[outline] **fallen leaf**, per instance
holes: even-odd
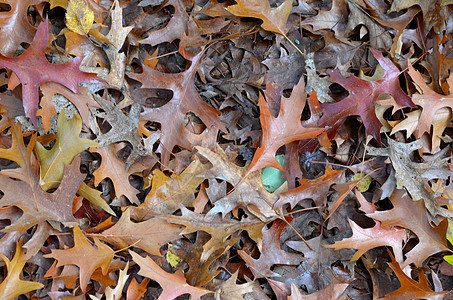
[[[216,178],[224,180],[237,187],[231,193],[219,199],[211,199],[214,203],[214,207],[207,213],[210,215],[221,213],[223,217],[237,207],[243,207],[259,218],[264,222],[268,222],[278,216],[274,210],[273,206],[277,199],[279,193],[286,189],[285,184],[279,188],[276,192],[270,193],[266,190],[261,181],[261,175],[257,173],[252,174],[246,177],[244,176],[247,172],[245,168],[242,168],[229,161],[224,151],[217,144],[217,153],[212,152],[211,150],[197,146],[196,148],[201,155],[209,160],[213,167],[209,170],[209,174],[206,174],[208,178]],[[242,181],[240,185],[237,184]]]
[[[2,10],[0,13],[0,38],[2,42],[0,45],[0,54],[8,56],[13,56],[21,42],[30,43],[32,40],[36,30],[29,22],[27,15],[30,6],[39,4],[47,1],[43,0],[2,0],[3,3],[10,5],[11,9],[9,10]]]
[[[160,217],[170,223],[181,225],[187,227],[180,233],[185,235],[193,232],[202,231],[211,234],[211,239],[203,245],[203,252],[200,258],[201,262],[206,261],[211,255],[215,251],[220,248],[223,248],[226,240],[233,234],[238,231],[245,230],[254,241],[261,245],[261,230],[267,224],[258,219],[254,219],[248,220],[248,218],[238,221],[233,219],[229,220],[225,220],[217,215],[212,215],[206,216],[199,214],[193,212],[184,207],[181,206],[182,216],[173,216],[169,215]]]
[[[302,77],[294,89],[290,98],[282,98],[280,111],[277,118],[273,117],[261,93],[259,97],[260,109],[260,120],[263,130],[262,145],[257,149],[250,165],[246,176],[255,171],[267,167],[273,167],[283,171],[283,167],[279,164],[275,157],[276,151],[282,146],[298,140],[309,139],[316,137],[324,132],[324,128],[312,127],[304,127],[300,120],[300,116],[305,105],[306,99],[306,94],[304,91],[304,78]]]
[[[139,205],[140,203],[136,195],[140,192],[129,183],[129,178],[132,174],[142,172],[146,167],[139,163],[135,163],[126,171],[126,163],[119,159],[117,155],[118,151],[124,146],[118,143],[103,147],[95,148],[90,148],[90,151],[101,155],[101,163],[98,169],[95,170],[93,174],[95,177],[94,183],[96,187],[103,179],[108,178],[112,180],[115,190],[116,197],[118,198],[124,195],[133,203]]]
[[[132,251],[129,251],[133,259],[140,267],[139,275],[147,277],[159,283],[163,290],[158,299],[160,300],[173,299],[183,294],[189,293],[194,299],[198,299],[205,294],[212,293],[211,291],[201,288],[188,285],[182,271],[178,270],[173,274],[163,271],[150,257],[143,257]]]
[[[211,167],[207,164],[203,164],[196,158],[181,174],[174,178],[168,178],[165,174],[158,170],[154,171],[154,174],[152,182],[152,188],[142,204],[138,207],[131,207],[131,214],[135,220],[146,220],[153,216],[164,214],[171,214],[180,208],[179,205],[192,206],[195,199],[194,193],[196,188],[205,180],[199,175]]]
[[[390,253],[390,255],[392,262],[388,264],[395,273],[400,281],[401,287],[395,291],[385,296],[384,299],[396,299],[400,300],[407,299],[407,300],[414,299],[430,299],[437,300],[444,299],[444,295],[449,292],[436,292],[432,291],[428,284],[428,281],[423,270],[419,274],[419,282],[414,280],[405,274],[398,263],[394,259]]]
[[[10,205],[15,206],[21,209],[23,213],[17,221],[2,230],[5,231],[13,231],[17,230],[23,232],[36,225],[46,221],[57,221],[68,225],[76,221],[72,213],[72,204],[77,191],[85,176],[79,172],[80,159],[76,158],[69,166],[65,167],[63,178],[59,186],[55,192],[51,193],[47,193],[40,187],[38,178],[32,177],[29,183],[19,180],[13,180],[6,176],[0,176],[0,183],[1,189],[4,195],[0,200],[0,205],[5,206]]]
[[[299,181],[300,185],[293,189],[284,192],[279,195],[278,201],[274,204],[274,208],[281,208],[284,204],[289,203],[291,208],[293,208],[301,201],[309,198],[313,199],[314,203],[318,206],[325,202],[327,198],[327,193],[331,185],[334,184],[339,183],[344,172],[340,171],[333,170],[327,167],[324,175],[318,178],[312,179],[300,179]]]
[[[40,184],[44,190],[48,190],[52,188],[56,188],[59,184],[63,177],[64,168],[65,164],[69,164],[73,162],[74,157],[84,150],[90,147],[97,147],[100,145],[92,140],[81,138],[79,136],[82,129],[82,122],[80,116],[76,114],[71,120],[67,120],[65,114],[65,110],[63,109],[58,118],[57,138],[54,145],[51,150],[48,150],[38,142],[36,143],[35,152],[40,163]]]
[[[56,259],[58,261],[56,267],[68,265],[75,265],[79,267],[80,277],[80,286],[83,292],[86,292],[88,282],[93,273],[97,268],[101,268],[104,275],[106,275],[113,258],[114,254],[112,249],[95,238],[93,238],[95,242],[96,248],[94,248],[84,235],[78,225],[75,225],[74,230],[74,247],[70,249],[60,250],[56,249],[52,249],[51,253],[44,255],[44,257]]]
[[[381,226],[398,226],[406,228],[415,233],[419,239],[419,243],[406,254],[406,259],[403,264],[403,269],[413,262],[417,267],[422,264],[425,259],[434,254],[439,252],[448,250],[447,246],[446,233],[448,223],[447,218],[435,227],[432,226],[427,214],[423,201],[412,201],[405,191],[396,189],[390,198],[393,205],[392,210],[382,211],[377,211],[366,216],[381,222]],[[410,214],[411,218],[407,218],[408,214]]]
[[[135,223],[130,220],[130,209],[127,209],[122,215],[119,221],[111,227],[100,234],[95,236],[102,240],[107,242],[115,246],[120,249],[125,248],[132,245],[145,251],[152,255],[161,255],[160,248],[164,245],[180,238],[180,234],[183,229],[179,226],[174,225],[162,218],[152,218],[146,221]]]
[[[247,0],[237,0],[235,5],[230,6],[226,7],[229,12],[235,15],[243,17],[247,17],[260,18],[263,22],[260,26],[265,30],[271,31],[283,35],[285,35],[284,31],[287,20],[292,7],[292,0],[286,0],[279,6],[275,8],[271,8],[269,4],[268,0]]]
[[[45,52],[49,37],[48,29],[49,25],[47,18],[45,22],[41,23],[30,47],[21,55],[13,58],[4,56],[0,54],[0,67],[5,67],[14,71],[22,84],[22,92],[23,104],[26,116],[30,118],[35,123],[39,100],[39,96],[38,89],[41,83],[48,82],[56,82],[65,86],[75,93],[79,92],[78,82],[96,83],[100,81],[95,74],[86,73],[79,70],[79,66],[82,60],[82,57],[76,57],[70,62],[57,65],[49,63],[45,56]]]
[[[287,224],[281,220],[276,220],[269,229],[263,228],[262,232],[263,238],[262,248],[260,250],[260,256],[258,259],[254,259],[250,254],[243,250],[238,250],[238,253],[248,266],[256,278],[279,277],[279,275],[271,270],[272,265],[297,265],[304,259],[301,255],[284,251],[281,247],[280,238],[282,231]]]
[[[412,161],[408,155],[418,149],[422,148],[423,144],[421,140],[417,140],[407,144],[397,142],[388,138],[389,148],[380,148],[368,147],[367,151],[369,155],[388,156],[391,160],[395,173],[397,188],[399,189],[406,188],[414,201],[423,200],[426,207],[433,217],[439,215],[447,217],[453,217],[453,212],[439,206],[435,200],[436,194],[426,189],[425,185],[425,181],[437,178],[446,179],[453,173],[447,169],[449,158],[440,159],[423,163],[416,163]]]
[[[332,82],[340,84],[349,91],[349,96],[337,103],[322,103],[323,115],[317,124],[321,127],[326,126],[333,126],[338,122],[343,122],[347,116],[356,115],[360,116],[365,127],[368,135],[372,135],[380,143],[380,130],[382,126],[377,117],[375,111],[374,104],[381,94],[387,94],[392,95],[395,100],[400,106],[407,107],[414,107],[414,105],[409,97],[404,93],[399,84],[398,76],[400,72],[396,66],[388,58],[384,58],[380,52],[374,49],[370,49],[376,59],[385,72],[380,80],[374,81],[363,80],[352,75],[348,78],[344,78],[338,69],[329,72]]]
[[[84,0],[69,0],[66,9],[66,26],[72,31],[76,33],[81,35],[85,35],[89,32],[94,21],[94,14]]]
[[[27,261],[24,258],[24,253],[22,247],[22,241],[16,242],[16,251],[14,256],[11,261],[1,253],[0,256],[5,263],[7,267],[8,273],[0,285],[0,295],[2,295],[2,299],[6,299],[11,300],[19,296],[38,289],[41,289],[45,286],[41,283],[23,280],[19,277],[21,277],[24,267]]]
[[[291,285],[291,296],[287,300],[322,300],[335,299],[339,299],[345,291],[349,284],[331,284],[323,289],[318,291],[318,292],[307,295],[302,294],[293,282]]]
[[[164,165],[168,164],[170,158],[170,154],[176,144],[185,148],[191,148],[192,145],[188,131],[184,124],[184,120],[187,113],[192,112],[196,114],[203,122],[210,131],[217,132],[219,129],[226,132],[225,128],[218,118],[219,112],[215,109],[204,102],[195,89],[194,80],[195,75],[199,67],[204,53],[202,52],[191,58],[191,66],[185,71],[181,73],[162,73],[145,65],[143,67],[143,72],[139,74],[133,73],[127,73],[128,77],[141,82],[143,84],[142,88],[163,89],[171,90],[173,93],[171,100],[164,105],[156,108],[145,108],[144,112],[140,115],[140,119],[160,123],[162,134],[158,150],[161,154],[161,158]]]

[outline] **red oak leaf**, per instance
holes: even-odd
[[[392,63],[390,59],[384,57],[378,50],[370,49],[384,71],[382,78],[376,81],[370,81],[362,79],[352,75],[348,78],[344,78],[338,69],[329,72],[330,77],[330,81],[340,84],[349,91],[349,96],[337,103],[322,103],[323,115],[318,124],[320,127],[329,126],[336,128],[349,116],[360,116],[365,127],[368,135],[372,135],[380,144],[380,130],[382,126],[375,113],[375,102],[381,94],[390,94],[400,106],[407,107],[415,107],[411,100],[400,87],[398,77],[400,73],[399,69]]]
[[[267,167],[273,167],[282,170],[284,170],[275,157],[276,151],[282,146],[298,140],[310,139],[319,136],[324,130],[324,128],[312,127],[304,127],[300,120],[301,114],[304,108],[306,101],[306,94],[304,91],[305,86],[303,76],[298,84],[294,88],[292,94],[289,98],[282,97],[280,111],[278,117],[274,118],[271,113],[268,105],[262,95],[259,96],[260,116],[260,120],[263,130],[262,144],[256,151],[246,176],[252,172]]]
[[[77,57],[67,63],[57,65],[49,63],[45,56],[45,51],[47,47],[49,36],[48,28],[49,24],[47,18],[39,27],[31,45],[24,53],[17,57],[12,58],[4,56],[0,54],[0,68],[5,67],[12,70],[18,77],[22,85],[22,90],[23,104],[26,115],[36,124],[36,114],[38,107],[39,97],[38,90],[41,83],[48,82],[54,82],[59,83],[65,86],[75,93],[79,92],[78,82],[88,82],[90,83],[102,81],[96,74],[86,73],[79,70],[79,66],[82,61],[83,57]]]
[[[167,164],[170,158],[170,154],[176,144],[177,145],[188,148],[194,146],[190,140],[190,135],[184,124],[185,117],[188,112],[193,112],[199,117],[210,130],[221,130],[226,132],[225,128],[218,118],[219,112],[215,109],[204,102],[196,90],[194,83],[194,78],[199,66],[204,53],[202,52],[193,57],[182,49],[179,50],[186,58],[191,60],[191,65],[186,71],[179,73],[162,73],[143,64],[143,73],[127,73],[129,77],[142,83],[142,88],[163,89],[168,89],[173,91],[173,96],[171,100],[163,106],[154,108],[145,108],[140,117],[141,120],[153,121],[161,124],[162,135],[158,151],[162,154],[162,163]]]

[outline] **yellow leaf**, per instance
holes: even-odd
[[[170,250],[173,245],[170,242],[168,245],[168,250],[166,254],[166,260],[173,268],[177,266],[182,260],[180,257],[175,254]]]
[[[85,1],[86,0],[70,0],[68,3],[66,15],[66,24],[68,28],[72,31],[81,35],[86,35],[92,27],[94,20],[94,14]]]
[[[353,175],[350,181],[355,181],[360,180],[357,186],[358,190],[363,193],[364,192],[366,192],[369,188],[370,184],[372,183],[372,179],[370,176],[363,173],[357,173]]]
[[[52,9],[56,7],[61,7],[65,9],[66,9],[68,2],[68,0],[50,0],[50,9]]]
[[[1,299],[13,299],[21,295],[37,289],[40,289],[44,287],[42,283],[21,280],[20,277],[24,266],[26,262],[23,257],[25,257],[22,246],[22,241],[18,241],[16,245],[16,253],[11,261],[2,254],[0,256],[6,264],[8,272],[8,274],[0,285],[0,291]]]
[[[59,115],[57,125],[57,138],[55,144],[51,150],[46,150],[38,141],[36,144],[35,151],[40,163],[41,186],[46,191],[52,188],[57,188],[63,176],[65,165],[71,164],[75,156],[84,150],[90,147],[96,147],[100,146],[97,142],[79,137],[82,127],[81,117],[77,114],[74,115],[72,119],[68,121],[65,116],[65,111],[63,110]]]
[[[100,146],[97,142],[79,137],[82,127],[81,115],[75,114],[72,119],[68,121],[65,116],[65,111],[62,110],[58,117],[57,128],[57,138],[55,144],[51,150],[47,150],[38,142],[36,143],[35,150],[36,155],[40,163],[40,184],[43,190],[47,190],[58,187],[63,177],[65,165],[71,164],[75,156],[89,147],[96,147]],[[85,198],[93,204],[103,209],[113,215],[115,215],[113,211],[104,200],[100,196],[101,192],[97,191],[82,183],[78,189],[77,193]]]

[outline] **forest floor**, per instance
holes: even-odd
[[[452,144],[453,72],[453,1],[449,0],[225,0],[20,0],[0,0],[0,244],[0,299],[186,299],[312,299],[453,299],[453,222]]]

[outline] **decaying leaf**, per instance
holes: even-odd
[[[181,207],[182,212],[182,216],[169,216],[161,217],[170,223],[182,225],[186,227],[180,234],[186,234],[199,231],[203,231],[208,233],[211,235],[211,239],[203,245],[203,252],[201,256],[201,262],[206,261],[211,255],[216,250],[223,247],[226,240],[234,233],[241,230],[246,230],[251,238],[261,245],[261,231],[265,224],[261,220],[257,219],[237,221],[233,219],[231,220],[223,220],[219,215],[211,215],[205,216],[192,212],[184,207]]]
[[[444,295],[448,292],[435,292],[429,287],[427,278],[424,272],[420,272],[418,282],[414,280],[404,273],[399,264],[394,260],[393,256],[390,255],[392,259],[392,263],[388,263],[390,267],[395,273],[400,281],[401,287],[395,291],[385,296],[385,299],[440,299],[444,299]]]
[[[130,184],[129,179],[130,175],[144,170],[145,166],[139,163],[135,163],[126,171],[126,163],[117,157],[117,152],[124,146],[118,143],[116,144],[112,144],[103,147],[90,149],[91,152],[99,153],[102,157],[101,164],[97,170],[93,174],[95,177],[95,185],[97,186],[103,179],[107,178],[111,179],[115,188],[116,197],[126,196],[133,204],[140,204],[136,195],[139,191]]]
[[[440,159],[435,161],[420,163],[413,162],[408,155],[414,151],[422,147],[422,141],[418,140],[407,144],[388,139],[389,147],[377,149],[378,148],[368,147],[368,155],[388,156],[390,159],[395,172],[396,181],[398,189],[405,188],[409,193],[414,201],[423,200],[426,207],[434,218],[438,215],[446,217],[453,217],[453,211],[445,209],[439,206],[435,200],[436,194],[425,188],[425,182],[432,179],[437,178],[446,179],[453,174],[452,172],[447,169],[449,158]]]
[[[63,178],[57,190],[52,193],[47,193],[41,188],[37,177],[33,177],[29,183],[19,180],[13,180],[6,176],[0,176],[0,183],[1,189],[4,195],[0,200],[0,205],[5,206],[10,205],[15,206],[21,209],[23,213],[21,217],[14,223],[2,230],[7,231],[13,231],[17,230],[23,232],[27,230],[31,227],[46,221],[56,221],[64,223],[68,225],[73,224],[76,220],[72,213],[72,204],[77,191],[85,176],[79,172],[80,159],[74,159],[71,165],[65,167]]]
[[[276,220],[270,229],[263,228],[262,232],[263,236],[263,242],[260,251],[261,253],[259,258],[255,259],[248,254],[245,250],[239,250],[238,253],[244,260],[256,278],[262,278],[278,276],[280,275],[271,270],[271,267],[276,264],[283,265],[298,265],[303,259],[301,255],[287,252],[281,249],[280,240],[281,232],[287,224],[281,220]]]
[[[130,166],[140,158],[147,155],[147,151],[142,143],[142,139],[139,133],[138,128],[140,107],[135,102],[131,107],[131,109],[128,115],[122,112],[120,108],[114,104],[109,100],[104,99],[96,94],[93,94],[94,100],[96,100],[105,112],[97,112],[96,115],[105,119],[113,127],[106,133],[98,136],[97,141],[104,146],[117,142],[128,142],[132,145],[133,150],[128,157],[126,163],[126,169],[129,169]]]
[[[377,220],[375,226],[371,228],[362,228],[350,219],[348,220],[353,232],[353,236],[344,240],[336,242],[332,245],[324,246],[328,248],[340,249],[347,248],[354,248],[358,250],[350,260],[354,261],[358,259],[367,251],[374,248],[382,246],[391,246],[399,262],[403,262],[403,246],[407,239],[407,234],[404,228],[392,226],[383,226]],[[358,200],[361,205],[361,210],[369,214],[375,213],[376,209],[373,205],[366,200],[360,192],[356,191],[356,195]]]
[[[162,134],[158,150],[161,154],[163,164],[167,164],[170,158],[170,154],[176,144],[186,148],[191,148],[192,146],[184,120],[187,113],[192,112],[196,114],[203,122],[210,131],[217,132],[219,129],[226,132],[225,128],[218,118],[218,111],[204,102],[196,91],[194,83],[195,75],[200,65],[204,53],[202,52],[191,58],[191,66],[185,72],[173,74],[162,73],[144,65],[143,72],[139,74],[133,73],[127,73],[128,77],[139,81],[143,84],[142,88],[163,89],[167,89],[173,91],[173,96],[170,101],[161,107],[153,108],[145,108],[145,111],[140,115],[140,119],[160,123]]]
[[[385,211],[377,211],[367,215],[375,220],[380,221],[382,226],[398,226],[406,228],[415,233],[419,239],[419,243],[406,254],[406,259],[402,265],[403,268],[413,263],[417,266],[421,265],[425,259],[431,255],[439,252],[448,250],[447,246],[446,233],[448,225],[447,219],[443,220],[438,226],[433,227],[431,223],[423,201],[412,201],[405,191],[396,189],[390,198],[393,205],[393,209]],[[406,217],[410,214],[410,218]]]
[[[284,183],[278,190],[273,193],[269,193],[262,184],[260,179],[261,175],[256,172],[246,177],[245,176],[247,172],[244,168],[239,167],[229,160],[224,151],[217,145],[217,154],[208,149],[200,147],[196,147],[199,153],[210,161],[213,167],[209,170],[209,174],[205,174],[209,177],[225,180],[235,186],[243,180],[241,184],[236,187],[233,192],[220,199],[215,199],[214,207],[209,211],[208,215],[220,213],[224,216],[229,212],[238,207],[246,207],[248,211],[264,221],[268,221],[277,217],[277,213],[273,210],[273,206],[277,199],[279,193],[286,188]]]
[[[359,115],[366,129],[367,134],[372,136],[379,142],[381,141],[380,136],[380,129],[382,125],[376,116],[374,104],[381,94],[387,94],[392,95],[395,100],[400,106],[407,107],[415,107],[411,100],[400,87],[398,77],[400,72],[390,59],[386,58],[377,50],[371,49],[371,51],[385,72],[380,80],[374,81],[369,81],[358,78],[352,75],[348,78],[344,78],[338,69],[329,72],[331,81],[338,83],[345,87],[350,93],[348,97],[337,103],[322,103],[323,115],[318,124],[320,126],[333,126],[338,122],[343,122],[345,117],[353,115]]]
[[[138,207],[131,208],[131,214],[135,220],[146,220],[153,216],[164,214],[171,214],[178,210],[180,204],[187,206],[193,206],[193,202],[195,199],[194,192],[204,179],[199,175],[209,169],[211,165],[203,164],[196,158],[183,172],[175,178],[170,178],[157,169],[155,172],[152,183],[152,188],[142,204]]]
[[[83,35],[87,34],[91,28],[93,24],[94,20],[94,13],[89,7],[84,0],[69,0],[66,9],[67,9],[66,16],[66,24],[69,29],[78,34]]]

